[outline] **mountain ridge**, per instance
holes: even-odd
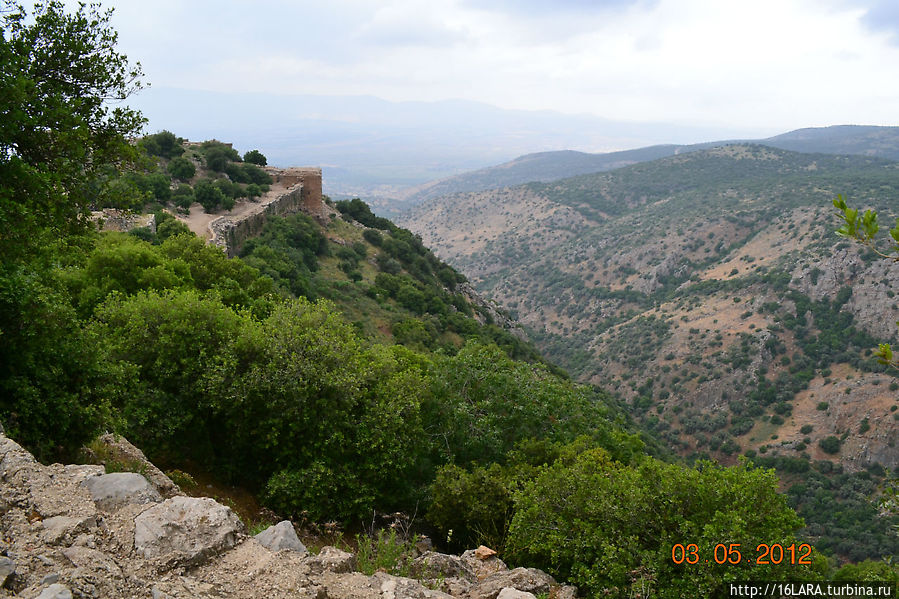
[[[899,160],[899,127],[838,125],[828,127],[799,129],[768,138],[753,140],[725,140],[683,145],[669,144],[605,153],[589,153],[566,150],[525,154],[505,163],[434,181],[405,190],[396,196],[400,206],[409,206],[450,193],[493,189],[536,181],[543,182],[596,172],[608,171],[638,163],[708,148],[739,143],[751,143],[804,153],[855,154]],[[377,205],[383,210],[396,211],[389,203],[382,202]]]

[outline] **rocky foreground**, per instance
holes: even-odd
[[[332,546],[311,555],[297,537],[293,525],[285,521],[251,538],[233,510],[209,498],[186,497],[167,477],[149,463],[141,471],[147,475],[124,472],[106,474],[103,465],[43,465],[19,445],[4,435],[0,426],[0,597],[55,599],[88,598],[245,598],[376,599],[534,599],[535,594],[549,594],[555,599],[574,599],[575,588],[560,585],[539,569],[509,568],[486,547],[455,556],[426,551],[416,558],[412,568],[418,580],[378,572],[369,577],[355,570],[355,556]]]

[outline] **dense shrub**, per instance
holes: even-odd
[[[839,453],[841,445],[840,439],[837,437],[832,435],[819,440],[818,446],[826,453],[830,454],[834,454]]]
[[[509,542],[511,556],[544,569],[595,596],[602,596],[609,588],[614,596],[627,596],[645,586],[653,588],[659,597],[713,596],[724,582],[743,579],[802,580],[816,577],[809,567],[749,565],[745,558],[761,543],[791,543],[802,522],[786,504],[785,498],[777,492],[777,479],[772,471],[758,470],[744,464],[728,469],[704,461],[690,470],[648,458],[635,468],[613,462],[605,451],[597,449],[582,453],[570,462],[559,460],[516,493]],[[726,563],[718,566],[711,558],[716,544],[738,543],[744,557],[740,564]],[[672,560],[673,545],[695,543],[702,559],[694,565],[677,566]],[[819,559],[815,562],[819,572],[825,566]]]
[[[196,167],[192,161],[179,156],[179,157],[174,158],[168,163],[167,170],[171,176],[182,181],[187,181],[193,177],[196,173]]]
[[[243,158],[246,163],[248,163],[260,166],[264,166],[267,164],[267,160],[265,156],[260,152],[255,149],[249,151],[245,153]]]

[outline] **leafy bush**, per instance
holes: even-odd
[[[223,143],[212,140],[203,142],[202,149],[207,167],[212,170],[219,172],[224,171],[229,162],[239,162],[241,159],[238,153],[231,147]]]
[[[194,192],[195,200],[201,204],[206,212],[213,212],[219,208],[225,201],[226,197],[218,186],[215,185],[211,179],[203,179],[194,186]]]
[[[140,140],[140,144],[148,154],[168,159],[179,157],[184,153],[184,149],[181,144],[183,140],[168,130],[164,130],[155,134],[147,136]]]
[[[367,241],[373,245],[377,247],[381,246],[383,239],[380,233],[375,229],[367,228],[363,230],[363,238]]]
[[[724,582],[754,577],[782,580],[801,580],[820,576],[822,562],[816,559],[817,575],[809,567],[748,565],[745,556],[760,543],[794,543],[793,533],[803,524],[777,491],[777,479],[773,472],[755,469],[745,463],[733,468],[724,468],[704,461],[691,470],[649,459],[632,468],[613,462],[605,451],[598,449],[579,454],[572,462],[557,461],[515,494],[515,511],[509,533],[509,556],[540,567],[561,579],[574,583],[590,595],[601,596],[607,589],[622,597],[642,584],[657,587],[658,597],[713,596]],[[697,543],[702,560],[693,566],[678,566],[672,562],[672,547],[676,544]],[[739,564],[716,564],[711,558],[716,544],[739,543],[745,559]],[[634,573],[643,573],[634,581]]]
[[[460,548],[481,544],[502,550],[512,515],[514,484],[511,472],[495,463],[488,466],[479,466],[469,471],[454,465],[446,465],[439,470],[432,486],[432,500],[427,515],[428,520],[446,537],[444,541],[451,547]]]
[[[182,184],[172,192],[172,199],[177,206],[184,209],[189,209],[195,200],[194,191],[190,185]]]
[[[244,154],[244,162],[260,166],[266,166],[267,162],[266,157],[262,153],[255,149],[249,151]]]
[[[172,159],[166,168],[171,176],[182,181],[187,181],[193,177],[196,173],[196,167],[192,161],[180,156]]]
[[[835,454],[839,453],[841,447],[841,443],[839,438],[833,435],[820,439],[818,444],[821,449],[826,453],[831,454]]]
[[[0,350],[0,418],[8,434],[30,449],[39,459],[48,460],[71,456],[84,443],[115,422],[113,404],[131,392],[134,372],[103,359],[97,350],[99,340],[95,334],[82,328],[66,288],[54,277],[27,268],[4,264],[0,268],[0,329],[3,333]]]

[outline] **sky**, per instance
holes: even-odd
[[[898,125],[899,93],[899,3],[894,0],[696,0],[397,0],[257,1],[203,0],[123,0],[105,3],[115,8],[112,24],[119,32],[120,49],[141,64],[153,87],[228,92],[249,90],[277,94],[369,95],[392,101],[474,100],[507,109],[548,110],[634,122],[659,122],[773,134],[802,127],[838,124]]]

